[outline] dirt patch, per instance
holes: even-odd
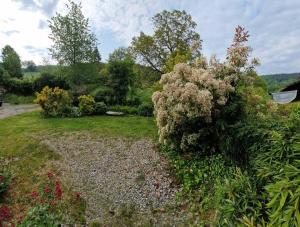
[[[62,173],[63,178],[67,180],[74,190],[82,192],[82,194],[87,203],[86,217],[88,221],[95,220],[99,220],[103,223],[113,223],[117,220],[126,219],[130,224],[139,225],[144,225],[145,223],[159,225],[177,225],[182,222],[183,215],[178,213],[175,208],[175,195],[178,189],[173,179],[169,173],[167,161],[159,154],[155,145],[152,141],[145,139],[139,140],[100,138],[86,134],[71,134],[58,137],[50,137],[42,141],[62,156],[61,160],[56,164]],[[124,223],[114,223],[117,225],[124,225]]]
[[[1,119],[12,116],[27,112],[29,112],[40,109],[41,108],[37,105],[33,104],[29,104],[13,105],[5,103],[4,103],[2,107],[0,107],[0,119]]]

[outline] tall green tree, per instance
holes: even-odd
[[[193,21],[191,16],[184,11],[175,10],[169,11],[164,10],[163,12],[157,14],[152,18],[154,27],[154,36],[146,35],[145,33],[141,32],[139,36],[132,39],[132,50],[135,54],[138,60],[151,67],[156,71],[161,73],[166,72],[171,68],[171,63],[178,63],[178,60],[185,61],[192,60],[200,56],[201,45],[202,41],[199,34],[195,31],[197,24]]]
[[[99,60],[100,56],[97,47],[97,40],[94,34],[91,32],[89,24],[89,19],[84,16],[82,11],[82,7],[81,3],[77,4],[70,0],[66,6],[68,11],[66,15],[58,13],[53,17],[49,21],[49,25],[51,32],[49,37],[53,42],[53,44],[49,50],[53,58],[57,60],[60,64],[65,65],[74,65],[78,63],[93,63]]]
[[[116,49],[109,55],[109,61],[122,61],[128,59],[133,60],[133,57],[132,57],[129,49],[125,47],[120,47]]]
[[[109,80],[109,85],[111,88],[113,92],[113,98],[115,103],[120,104],[124,104],[125,100],[126,100],[126,96],[130,88],[131,82],[134,75],[133,67],[134,63],[133,61],[129,59],[124,59],[126,60],[110,60],[108,63],[107,68]]]
[[[2,49],[2,60],[3,68],[8,72],[10,76],[20,78],[22,77],[21,61],[19,56],[17,53],[11,46],[7,45]]]

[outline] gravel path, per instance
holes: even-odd
[[[173,179],[169,173],[167,161],[161,157],[155,145],[152,141],[145,139],[138,140],[102,138],[97,137],[87,133],[76,133],[58,137],[52,136],[42,141],[62,156],[61,160],[57,164],[65,180],[67,180],[73,189],[81,192],[87,203],[86,217],[88,221],[95,220],[100,220],[102,223],[128,226],[129,224],[120,223],[122,210],[125,206],[127,220],[128,210],[132,210],[133,214],[130,218],[131,224],[143,226],[146,223],[157,226],[170,226],[179,225],[183,218],[183,215],[179,215],[173,208],[175,207],[175,194],[178,189]]]
[[[40,107],[38,105],[32,104],[27,104],[13,105],[6,103],[4,103],[0,109],[0,119],[1,119],[12,116],[27,112],[32,112],[30,111],[38,110]]]

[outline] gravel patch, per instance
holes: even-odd
[[[141,215],[146,219],[152,219],[153,213],[161,213],[155,219],[157,223],[169,223],[172,227],[182,219],[182,215],[174,214],[175,200],[175,194],[179,190],[172,177],[169,172],[168,166],[168,162],[160,155],[156,146],[151,140],[146,139],[134,140],[119,138],[115,139],[109,138],[102,138],[86,133],[77,133],[73,134],[67,134],[59,137],[51,136],[41,141],[63,157],[56,164],[63,176],[75,191],[80,191],[87,204],[86,217],[88,222],[92,220],[99,220],[108,222],[125,204],[134,207],[137,216]]]
[[[5,102],[1,108],[0,106],[0,119],[1,119],[12,116],[20,114],[27,112],[32,112],[30,111],[38,110],[40,109],[39,105],[31,104],[27,104],[13,105],[6,103]]]

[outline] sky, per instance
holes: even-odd
[[[300,0],[82,0],[83,12],[90,21],[91,28],[97,37],[99,43],[98,47],[103,60],[107,59],[109,54],[118,47],[130,45],[132,38],[142,31],[148,34],[152,34],[153,30],[151,19],[155,14],[165,9],[171,10],[175,9],[184,10],[189,13],[197,24],[197,30],[203,41],[202,53],[208,57],[215,53],[221,61],[225,57],[227,48],[231,43],[234,32],[234,28],[238,25],[243,25],[250,33],[249,45],[253,48],[252,56],[260,59],[261,65],[257,69],[259,74],[300,72]],[[22,60],[32,60],[39,65],[51,58],[47,52],[52,43],[48,37],[50,32],[47,21],[57,12],[64,13],[66,0],[0,0],[0,49],[9,44],[18,52]]]

